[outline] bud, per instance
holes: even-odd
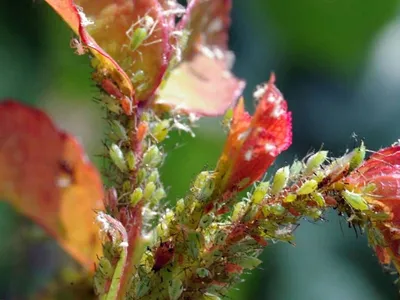
[[[127,167],[125,159],[122,151],[119,146],[115,145],[117,144],[112,144],[109,150],[109,155],[111,159],[114,164],[121,172],[125,172],[127,171]]]
[[[285,187],[286,187],[289,177],[290,172],[288,166],[287,166],[277,170],[274,177],[271,190],[271,193],[275,195],[279,193]]]
[[[150,167],[156,167],[161,163],[162,159],[162,155],[160,151],[156,145],[151,145],[144,154],[143,157],[143,164]]]
[[[326,159],[327,157],[328,151],[320,151],[314,154],[315,155],[310,156],[306,163],[305,173],[308,174],[312,173],[315,169],[319,168]]]

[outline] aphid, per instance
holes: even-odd
[[[286,185],[288,181],[290,171],[288,166],[287,166],[277,170],[274,177],[271,189],[271,193],[275,195],[281,191]]]
[[[315,179],[311,179],[306,181],[297,189],[296,194],[299,195],[307,195],[313,192],[317,189],[318,185],[318,183]]]
[[[143,197],[145,200],[149,200],[152,196],[156,189],[156,186],[154,182],[148,182],[144,188]]]
[[[79,55],[83,55],[88,51],[86,46],[84,45],[83,44],[81,40],[76,38],[72,38],[70,42],[70,47],[74,49],[75,49],[75,54]]]
[[[144,154],[143,156],[143,160],[142,161],[144,165],[151,167],[157,167],[161,162],[163,157],[159,149],[156,145],[151,145]]]
[[[262,263],[262,260],[261,260],[256,257],[244,255],[239,255],[241,256],[235,257],[232,261],[232,262],[246,269],[252,270]]]
[[[233,109],[231,108],[229,108],[226,112],[222,120],[222,125],[223,129],[227,130],[229,131],[233,117]]]
[[[137,83],[141,82],[147,79],[147,77],[144,72],[143,70],[139,70],[134,73],[132,73],[131,79],[132,83],[136,84]]]
[[[133,152],[133,151],[130,150],[126,155],[126,160],[129,171],[130,169],[131,171],[135,169],[136,163],[136,158]]]
[[[236,222],[240,220],[240,219],[243,215],[245,212],[247,208],[247,203],[244,201],[243,201],[236,203],[234,206],[231,218],[232,222]]]
[[[178,300],[181,295],[183,291],[183,285],[181,280],[176,278],[170,281],[170,284],[168,288],[169,299],[174,300]]]
[[[366,201],[362,196],[361,194],[357,194],[357,193],[346,190],[343,190],[341,194],[348,204],[354,208],[355,209],[363,211],[364,210],[368,210],[368,205]]]
[[[101,257],[99,261],[98,268],[98,269],[105,277],[106,278],[111,278],[114,271],[112,266],[109,260],[105,257]]]
[[[260,182],[256,187],[251,198],[251,202],[254,204],[260,204],[266,195],[269,189],[270,184],[268,183],[270,182]]]
[[[119,141],[126,141],[128,138],[126,130],[120,122],[116,120],[112,120],[110,124],[111,129],[114,134],[118,140]]]
[[[122,173],[127,171],[127,167],[125,158],[123,153],[119,146],[115,145],[117,144],[112,144],[110,148],[109,149],[109,154],[112,161]]]
[[[207,171],[202,171],[197,177],[193,185],[193,186],[192,190],[198,200],[203,201],[210,197],[212,194],[214,190],[215,186],[215,182],[213,176]]]
[[[126,36],[129,38],[130,42],[128,46],[131,51],[136,51],[140,46],[145,45],[150,45],[156,43],[161,42],[161,38],[148,43],[144,43],[153,33],[158,23],[158,19],[156,22],[150,15],[145,15],[143,18],[139,19],[136,23],[132,24],[130,28],[126,32]],[[140,27],[135,28],[138,24]],[[142,58],[142,55],[139,51],[139,53]]]
[[[142,199],[143,195],[143,190],[139,187],[138,187],[131,193],[130,198],[130,203],[133,207],[134,206]]]
[[[321,164],[325,161],[327,157],[328,151],[320,151],[309,157],[306,163],[306,166],[305,173],[308,174],[312,172],[321,166]]]
[[[355,169],[359,166],[360,166],[363,161],[364,161],[366,153],[366,149],[364,143],[362,142],[360,146],[353,151],[354,152],[352,157],[351,157],[349,169],[349,172],[354,170]]]

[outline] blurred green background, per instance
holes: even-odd
[[[399,119],[400,105],[400,33],[399,1],[347,0],[235,0],[230,44],[237,57],[234,73],[247,80],[246,96],[247,108],[251,111],[255,109],[250,95],[257,84],[267,80],[271,71],[276,72],[278,86],[283,92],[293,113],[294,139],[292,147],[276,163],[273,169],[324,145],[334,155],[339,155],[364,138],[369,149],[375,150],[392,143],[400,137]],[[48,112],[59,126],[77,135],[92,156],[99,151],[102,121],[100,111],[91,99],[98,93],[90,80],[90,70],[87,58],[74,55],[68,44],[73,34],[60,19],[43,1],[21,0],[1,0],[0,5],[0,98],[12,97],[41,108]],[[365,236],[356,236],[353,230],[348,229],[344,220],[332,213],[327,215],[327,222],[314,224],[304,220],[296,233],[296,247],[285,244],[269,245],[262,256],[264,262],[261,268],[250,275],[231,294],[232,299],[353,299],[398,299],[398,289],[393,283],[395,278],[384,272],[366,243]],[[26,299],[27,295],[47,282],[54,275],[63,256],[62,252],[54,243],[47,241],[31,241],[25,237],[31,223],[18,215],[7,205],[0,203],[0,299]],[[206,167],[213,168],[224,143],[224,136],[215,119],[203,119],[196,131],[198,137],[194,139],[185,134],[174,134],[165,147],[169,152],[162,175],[169,190],[169,200],[174,201],[184,194],[195,174]]]

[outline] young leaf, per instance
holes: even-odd
[[[11,100],[0,102],[0,198],[7,201],[23,214],[35,221],[51,234],[67,252],[88,269],[93,268],[93,263],[96,258],[96,254],[101,254],[101,245],[98,236],[98,226],[94,223],[95,215],[94,211],[103,209],[103,193],[102,184],[98,172],[88,160],[80,146],[73,137],[57,129],[45,114],[36,109],[27,107]]]

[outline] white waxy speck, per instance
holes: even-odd
[[[215,58],[219,59],[220,60],[224,59],[224,54],[222,50],[218,48],[214,48],[213,51]]]
[[[71,178],[69,177],[67,177],[63,176],[65,177],[60,177],[58,178],[56,183],[58,187],[63,188],[68,188],[66,187],[70,186],[71,182]]]
[[[209,58],[214,59],[215,57],[215,55],[213,51],[207,47],[203,46],[201,48],[200,46],[200,51],[206,56]]]
[[[123,248],[127,248],[129,246],[128,242],[122,242],[118,245]]]
[[[265,151],[269,153],[270,153],[276,150],[276,146],[272,144],[268,143],[266,143],[265,146]]]
[[[243,140],[247,138],[250,132],[250,129],[249,129],[244,132],[240,134],[239,133],[238,140]]]
[[[216,18],[210,23],[207,29],[208,34],[209,33],[212,33],[220,31],[223,29],[223,23],[221,19],[220,18]]]
[[[253,97],[257,100],[258,100],[265,94],[266,88],[268,86],[264,85],[259,85],[261,86],[257,86],[255,91],[253,93]]]
[[[273,103],[277,101],[277,100],[273,94],[270,94],[267,99],[268,102]]]
[[[245,154],[244,157],[246,161],[250,161],[252,159],[252,155],[253,151],[252,150],[248,150]]]
[[[276,105],[273,110],[271,114],[271,117],[275,118],[279,118],[284,112],[284,110],[279,106],[281,105]]]

